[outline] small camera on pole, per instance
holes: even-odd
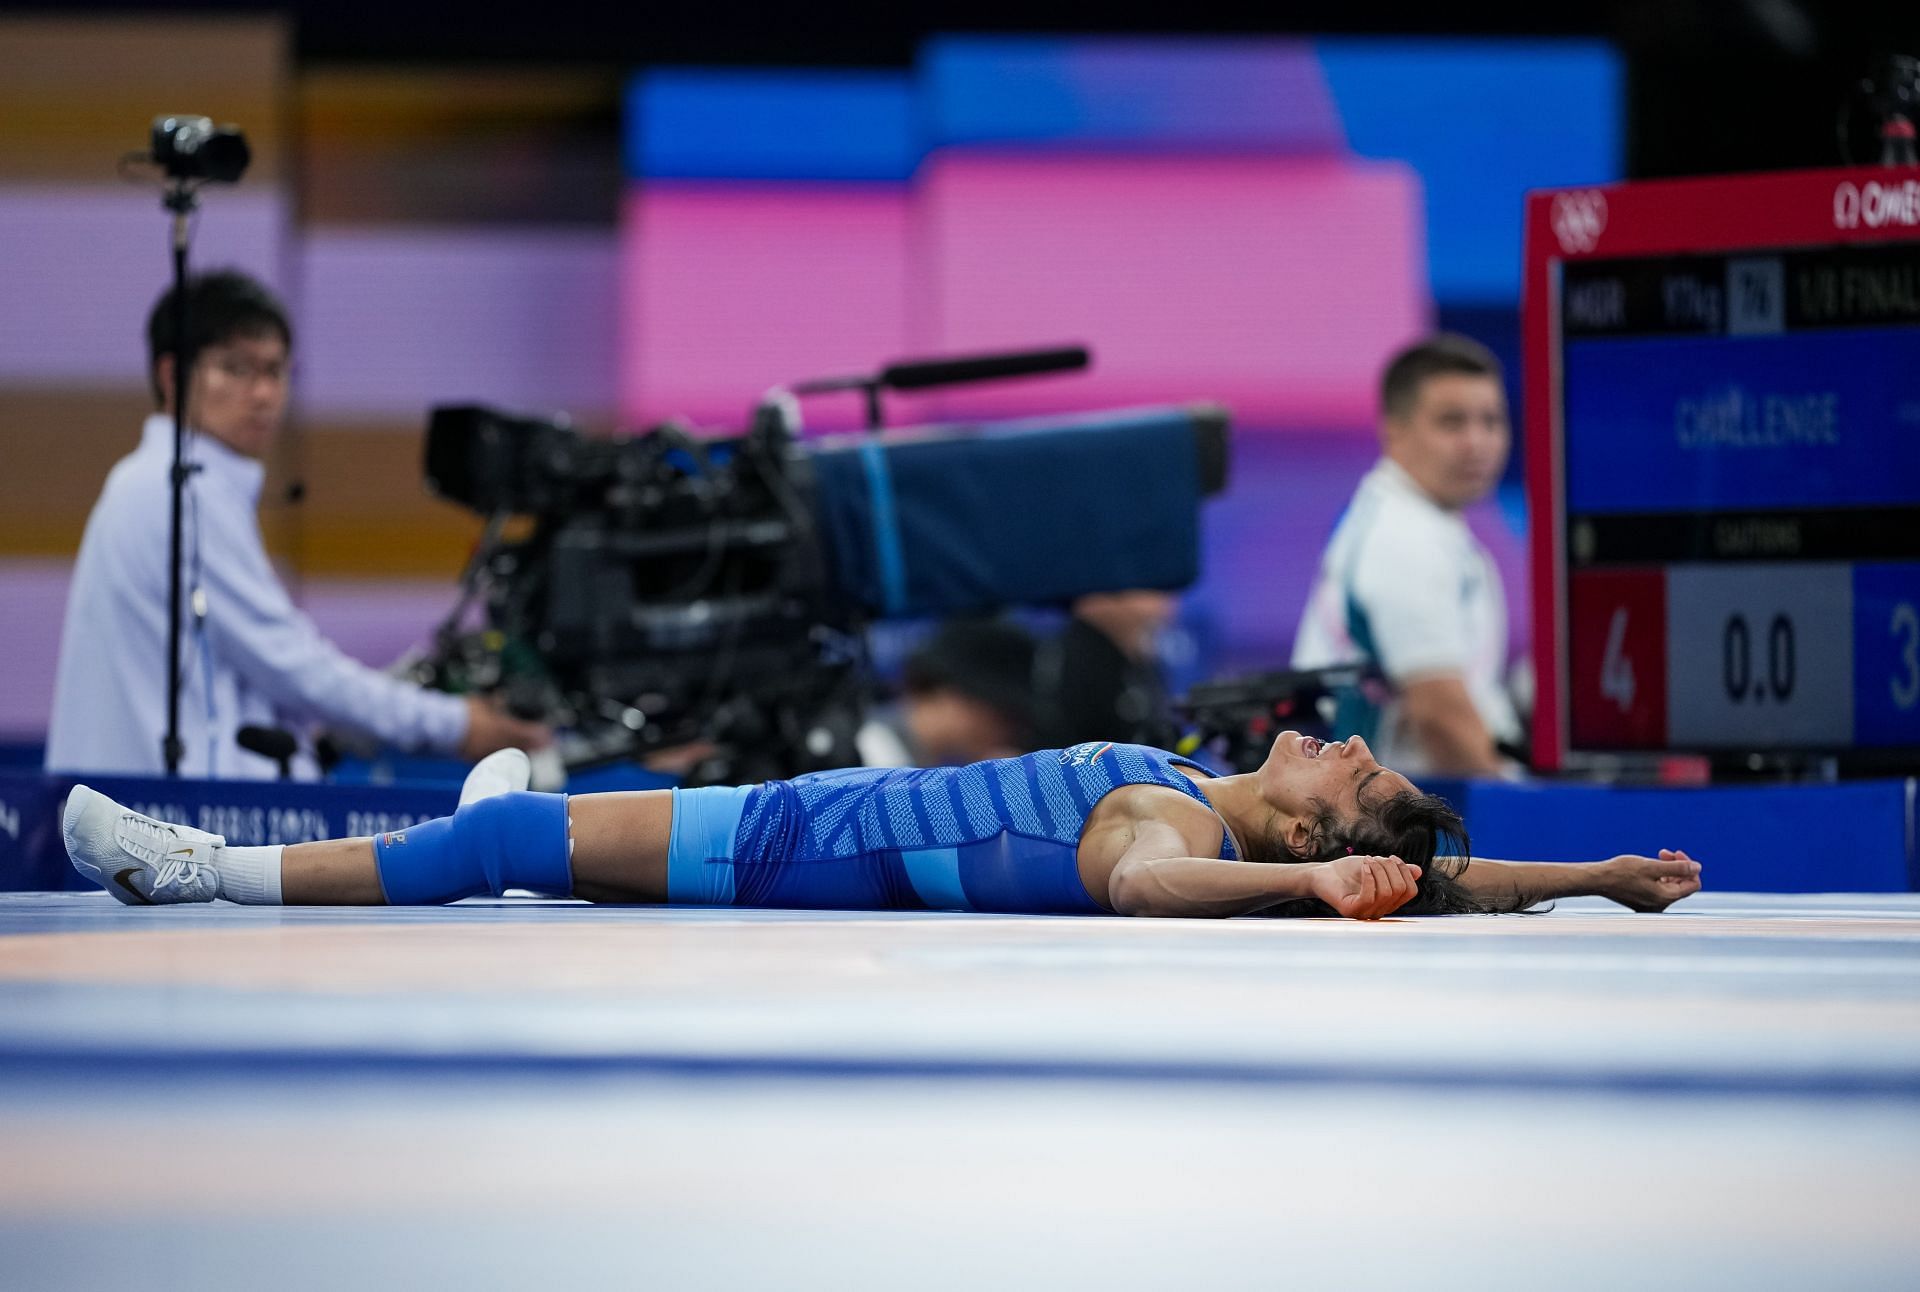
[[[204,183],[237,183],[250,161],[250,151],[242,131],[231,125],[216,126],[206,115],[162,114],[152,119],[149,154],[143,159],[163,172],[162,206],[172,214],[173,307],[175,340],[173,359],[174,452],[170,478],[171,492],[167,690],[167,718],[162,752],[167,775],[177,777],[184,750],[179,734],[182,581],[182,521],[184,486],[193,469],[184,460],[189,380],[195,358],[189,332],[187,266],[192,214]]]
[[[195,180],[232,183],[238,181],[250,162],[250,150],[242,132],[232,125],[216,126],[208,116],[168,114],[154,118],[151,129],[150,160],[172,180]]]

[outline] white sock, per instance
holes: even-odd
[[[236,903],[254,905],[282,905],[282,845],[245,847],[223,846],[215,852],[215,869],[219,876],[219,897]]]

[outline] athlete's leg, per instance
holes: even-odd
[[[650,895],[655,888],[664,894],[664,880],[650,887],[633,869],[647,870],[648,849],[644,846],[651,833],[660,837],[655,868],[664,874],[665,841],[670,833],[670,820],[656,823],[657,807],[619,803],[626,798],[666,799],[668,795],[614,795],[577,796],[567,801],[570,893],[591,901],[637,901],[662,900]],[[395,889],[417,891],[417,876],[404,873],[423,864],[445,867],[445,858],[422,858],[417,848],[381,847],[375,839],[356,839],[292,846],[278,857],[280,899],[289,904],[383,904],[387,899],[382,866],[393,872]],[[460,808],[526,789],[531,769],[525,753],[510,749],[496,752],[476,765],[465,780],[459,800]],[[588,846],[582,852],[578,820],[585,805]],[[522,845],[541,851],[551,846],[551,840],[537,836]],[[624,846],[629,838],[641,841],[637,850]],[[548,873],[549,887],[558,876]]]
[[[286,846],[281,855],[281,899],[285,905],[385,905],[387,900],[381,888],[377,858],[372,837],[313,842]]]
[[[217,896],[248,903],[341,905],[434,904],[513,887],[603,901],[662,902],[668,899],[667,864],[673,816],[671,791],[575,796],[507,793],[463,805],[455,815],[379,836],[270,847],[232,848],[218,836],[156,821],[80,786],[70,798],[64,820],[68,850],[78,868],[126,902],[210,901]]]
[[[379,854],[372,838],[360,838],[295,845],[290,848],[225,848],[218,854],[222,896],[231,900],[261,904],[384,904],[386,899],[379,880]],[[530,759],[522,750],[502,749],[478,761],[465,777],[458,800],[459,807],[527,788],[531,777]],[[294,853],[291,871],[287,868],[287,853]]]
[[[581,795],[568,799],[573,844],[572,869],[575,895],[590,901],[621,903],[665,903],[668,899],[668,862],[673,813],[673,792],[664,790]]]
[[[471,853],[487,844],[451,827],[458,815],[380,838],[337,840],[288,846],[281,855],[281,898],[288,905],[386,904],[389,892],[411,904],[449,887],[442,875],[450,861],[461,867],[450,883],[487,891]],[[571,895],[598,902],[665,902],[666,868],[672,809],[670,791],[574,795],[565,801],[571,836]],[[553,840],[538,837],[506,841],[523,864],[529,852],[555,847]],[[503,823],[510,832],[514,824],[507,819],[472,828],[492,836]],[[498,800],[497,818],[521,805],[508,796]],[[423,849],[418,838],[429,830],[448,832],[445,839],[429,836]],[[450,859],[447,849],[461,854]]]

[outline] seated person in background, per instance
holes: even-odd
[[[1327,546],[1296,637],[1291,666],[1300,670],[1367,662],[1379,668],[1392,686],[1392,700],[1379,710],[1357,694],[1343,707],[1337,726],[1373,738],[1383,758],[1412,774],[1494,776],[1510,771],[1495,743],[1518,744],[1521,726],[1503,684],[1507,649],[1506,607],[1498,570],[1461,515],[1463,509],[1485,498],[1501,478],[1511,441],[1499,363],[1486,348],[1464,337],[1440,333],[1404,350],[1389,363],[1381,384],[1383,458],[1364,476]]]
[[[513,719],[481,700],[425,691],[352,660],[324,639],[290,599],[266,555],[256,513],[267,453],[288,412],[291,330],[284,308],[265,287],[236,271],[203,274],[189,281],[188,478],[182,508],[181,774],[198,778],[263,779],[278,775],[278,764],[235,744],[237,730],[250,725],[302,728],[319,721],[405,749],[431,749],[476,758],[506,746],[546,744],[545,728]],[[172,289],[156,303],[149,320],[150,380],[158,412],[146,419],[137,448],[113,468],[88,521],[69,591],[46,755],[47,770],[156,775],[164,771],[173,420],[175,319]]]
[[[1561,895],[1600,894],[1640,911],[1657,911],[1699,889],[1699,866],[1677,850],[1583,864],[1503,862],[1471,857],[1463,824],[1447,803],[1379,764],[1359,737],[1332,745],[1290,730],[1279,735],[1259,769],[1219,778],[1187,759],[1145,746],[1099,742],[954,768],[830,770],[759,785],[576,795],[526,793],[527,758],[506,750],[474,768],[455,814],[379,836],[283,846],[228,847],[223,838],[135,813],[82,785],[69,794],[62,829],[72,864],[124,904],[227,901],[251,904],[428,905],[515,888],[602,902],[813,909],[931,909],[1041,914],[1183,916],[1436,914],[1517,910]]]
[[[1044,743],[1063,746],[1094,740],[1112,740],[1153,745],[1171,745],[1175,739],[1168,693],[1157,655],[1157,637],[1172,622],[1179,604],[1175,594],[1150,589],[1089,594],[1074,601],[1070,619],[1061,633],[1040,642],[1034,662],[1034,685]]]
[[[944,624],[905,662],[903,715],[912,756],[922,766],[956,765],[1023,754],[1037,747],[1033,699],[1034,639],[1025,629],[1003,620],[961,619]]]

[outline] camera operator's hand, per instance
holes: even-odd
[[[544,748],[552,742],[552,731],[546,725],[517,718],[507,713],[494,700],[470,694],[466,699],[468,711],[468,727],[460,749],[461,756],[472,762],[503,748],[520,748],[528,751]]]

